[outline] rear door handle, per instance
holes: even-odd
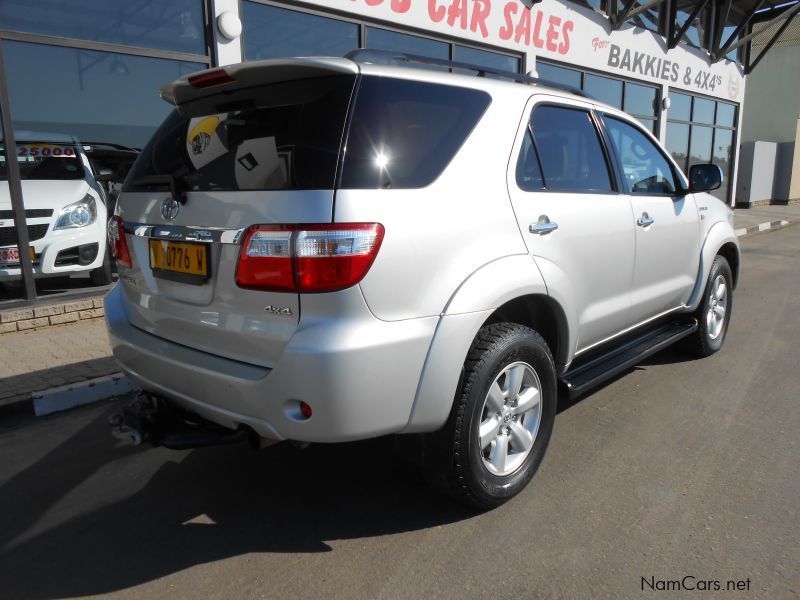
[[[558,224],[550,221],[547,215],[541,215],[539,218],[537,223],[529,225],[529,232],[534,234],[545,235],[558,229]]]
[[[653,224],[655,220],[649,216],[647,212],[644,212],[640,218],[636,222],[638,226],[643,227],[647,227]]]

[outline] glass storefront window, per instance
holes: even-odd
[[[359,47],[358,24],[310,14],[302,12],[244,1],[242,3],[243,39],[244,55],[246,60],[254,60],[271,58],[314,55],[319,56],[341,56]]]
[[[458,61],[507,71],[516,72],[520,72],[520,59],[515,57],[494,52],[456,45],[454,60]]]
[[[711,162],[717,165],[722,169],[723,175],[722,187],[712,192],[712,194],[724,201],[726,200],[730,183],[728,175],[731,171],[731,162],[733,154],[733,131],[725,129],[716,129],[714,135],[713,153]]]
[[[619,79],[603,76],[538,61],[536,68],[540,78],[572,86],[576,88],[585,90],[592,98],[623,110],[635,117],[643,126],[656,135],[658,130],[657,111],[658,90],[655,86],[645,85]]]
[[[652,87],[635,84],[626,81],[624,96],[624,110],[631,114],[646,116],[656,116],[656,107],[657,89]]]
[[[666,140],[666,147],[683,171],[687,171],[687,166],[689,139],[689,130],[690,126],[688,124],[672,123],[667,123]]]
[[[695,97],[692,115],[692,121],[697,122],[710,124],[714,124],[714,116],[715,102],[711,100]]]
[[[536,69],[539,78],[550,81],[567,85],[580,89],[582,81],[581,72],[576,70],[561,67],[545,63],[537,62]]]
[[[645,119],[640,117],[636,117],[637,121],[644,126],[647,130],[656,135],[656,129],[655,127],[656,123],[655,119]]]
[[[7,269],[11,267],[18,268],[19,262],[12,256],[13,252],[10,247],[11,242],[17,237],[14,223],[11,219],[13,213],[11,203],[10,183],[7,176],[0,175],[0,303],[15,300],[21,299],[25,292],[22,275],[13,275]],[[0,173],[6,171],[4,156],[0,152]],[[0,128],[0,147],[5,148],[2,126]]]
[[[711,193],[727,204],[731,192],[730,179],[733,174],[733,161],[736,132],[735,126],[736,106],[732,104],[682,93],[670,93],[671,104],[668,114],[666,146],[681,168],[688,173],[689,168],[694,164],[707,163],[717,164],[723,170],[723,182],[720,188]]]
[[[709,163],[711,161],[712,147],[712,140],[713,128],[709,127],[695,125],[691,128],[691,134],[689,167],[695,164]]]
[[[584,90],[596,99],[621,110],[623,102],[623,82],[618,80],[587,73],[584,77]]]
[[[670,102],[670,106],[668,110],[668,114],[669,118],[678,120],[687,121],[691,120],[691,105],[692,97],[688,95],[672,92],[669,94]]]
[[[171,108],[159,96],[159,87],[185,74],[204,68],[205,64],[12,41],[3,41],[7,80],[15,129],[72,135],[84,142],[100,142],[117,144],[141,149]]]
[[[395,51],[446,60],[449,60],[449,44],[435,40],[407,34],[371,27],[366,27],[366,48]]]
[[[736,108],[734,105],[718,102],[717,105],[716,124],[728,127],[735,127],[735,112]]]
[[[202,0],[172,0],[168,2],[153,0],[140,0],[136,2],[125,0],[40,0],[3,0],[0,4],[0,22],[4,29],[30,33],[86,40],[205,55],[206,49],[204,18],[204,4]]]

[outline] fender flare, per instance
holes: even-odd
[[[689,309],[693,311],[700,305],[708,276],[714,259],[722,247],[731,243],[735,249],[737,260],[737,264],[730,265],[734,276],[734,282],[738,282],[738,273],[741,253],[736,235],[732,227],[727,222],[716,222],[709,230],[705,238],[700,255],[700,261],[697,280],[690,296],[689,300],[686,304]]]
[[[475,336],[491,314],[502,305],[519,297],[532,294],[548,296],[548,291],[544,279],[532,257],[528,253],[502,257],[484,265],[475,271],[461,284],[448,301],[438,322],[423,368],[408,423],[401,433],[411,433],[435,431],[445,424],[450,413],[461,375],[464,361]]]

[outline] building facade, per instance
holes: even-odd
[[[665,145],[684,169],[695,163],[714,162],[724,170],[725,183],[716,193],[722,201],[732,203],[745,87],[742,47],[728,51],[730,41],[745,33],[736,23],[737,5],[725,0],[638,2],[631,0],[542,1],[518,0],[253,0],[70,0],[6,0],[0,4],[0,99],[4,129],[42,131],[76,136],[98,162],[114,170],[118,187],[136,154],[171,108],[157,95],[161,85],[184,74],[212,66],[286,56],[341,55],[356,48],[375,48],[432,56],[520,72],[568,83],[636,116]],[[5,152],[0,167],[6,175]]]

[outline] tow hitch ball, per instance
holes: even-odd
[[[141,392],[134,400],[123,408],[122,412],[113,414],[109,418],[109,424],[112,429],[112,435],[121,441],[135,445],[139,445],[146,441],[151,441],[153,432],[158,426],[156,418],[158,411],[157,401],[147,394]]]

